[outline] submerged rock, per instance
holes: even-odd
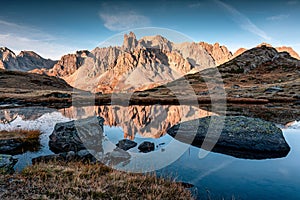
[[[254,159],[277,158],[286,156],[290,150],[290,148],[284,138],[281,130],[272,123],[256,118],[250,118],[242,116],[229,116],[225,117],[215,116],[207,117],[189,121],[178,124],[172,127],[168,130],[168,134],[180,141],[190,144],[197,147],[206,148],[208,144],[212,144],[216,141],[212,151],[240,158]],[[217,124],[221,122],[222,118],[225,119],[223,128],[221,131],[220,135],[216,132],[213,131],[207,134],[210,123],[212,119]],[[202,145],[205,138],[206,145]]]
[[[154,151],[155,146],[154,143],[146,141],[142,143],[138,146],[138,148],[141,152],[145,153],[149,152]]]
[[[137,143],[133,141],[126,139],[122,139],[124,140],[121,140],[115,145],[121,149],[125,150],[126,151],[138,145],[137,144]]]
[[[93,163],[97,162],[95,157],[91,154],[90,154],[88,150],[82,150],[78,152],[76,152],[72,151],[63,153],[48,155],[44,156],[40,156],[32,159],[32,163],[34,164],[42,162],[47,163],[53,161],[65,161],[63,162],[77,161]]]
[[[14,172],[14,168],[13,170],[15,163],[16,165],[17,159],[13,158],[13,156],[4,154],[0,154],[0,174],[3,174],[10,173]]]
[[[127,152],[119,148],[115,148],[113,151],[106,153],[103,159],[100,161],[108,166],[115,166],[121,164],[123,166],[127,165],[130,161],[131,155]]]
[[[104,119],[100,117],[88,117],[90,118],[83,119],[62,123],[56,123],[53,133],[48,137],[50,138],[49,145],[50,149],[55,153],[67,152],[72,151],[76,152],[87,149],[99,152],[103,151],[102,145],[103,133],[103,125]]]

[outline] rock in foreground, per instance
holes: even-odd
[[[58,123],[56,124],[53,132],[50,136],[49,146],[52,151],[56,153],[68,152],[71,151],[77,152],[86,149],[93,150],[97,152],[102,152],[103,127],[104,119],[100,117],[89,117],[89,118],[72,121],[64,123]]]
[[[226,118],[218,116],[211,116],[181,123],[174,126],[168,130],[168,134],[180,141],[187,143],[190,143],[194,146],[204,148],[209,144],[213,144],[217,140],[215,145],[211,151],[225,154],[240,158],[254,159],[277,158],[286,156],[290,150],[290,148],[284,138],[281,130],[272,123],[256,118],[251,118],[240,116],[227,116]],[[223,129],[218,137],[218,132],[207,134],[210,123],[212,118],[216,124],[221,123],[222,119],[225,119]],[[202,145],[204,139],[207,141],[206,145]]]

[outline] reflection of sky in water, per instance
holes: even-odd
[[[207,196],[207,189],[211,193],[212,199],[220,199],[223,197],[230,200],[233,194],[236,199],[300,199],[300,192],[299,188],[300,182],[300,176],[299,172],[300,166],[300,149],[299,145],[300,137],[300,129],[284,129],[284,135],[291,148],[291,150],[287,157],[277,159],[255,160],[240,159],[216,153],[210,152],[206,158],[198,159],[199,149],[191,146],[187,152],[171,165],[157,172],[160,175],[173,174],[178,180],[194,184],[198,190],[199,196]]]
[[[180,142],[175,141],[175,145],[169,145],[175,140],[167,135],[157,139],[149,138],[144,138],[137,133],[134,140],[139,144],[144,140],[154,142],[157,147],[155,151],[143,155],[149,155],[138,162],[132,162],[134,158],[141,154],[136,147],[128,151],[131,155],[131,162],[127,163],[123,169],[136,167],[138,169],[143,167],[154,168],[161,162],[169,162],[171,164],[155,172],[166,177],[175,177],[177,181],[182,181],[194,184],[200,197],[207,197],[207,189],[213,199],[220,199],[223,197],[226,199],[231,199],[232,195],[237,199],[300,199],[300,192],[299,188],[300,182],[300,162],[299,158],[300,152],[300,148],[299,144],[300,138],[300,123],[296,122],[289,129],[282,129],[291,149],[287,157],[277,159],[255,160],[240,159],[229,156],[211,152],[204,158],[199,159],[199,148],[191,146],[182,146],[187,149],[173,164],[169,159],[173,153],[180,151]],[[4,130],[12,129],[17,127],[22,128],[38,129],[42,131],[41,141],[43,148],[37,152],[27,152],[21,155],[17,155],[19,161],[16,168],[19,169],[30,163],[31,158],[43,155],[52,154],[48,147],[49,136],[52,132],[56,122],[68,121],[70,119],[65,117],[60,112],[52,112],[39,116],[37,119],[24,121],[19,117],[9,124],[0,124],[0,130]],[[106,139],[103,143],[106,152],[111,151],[115,148],[115,144],[124,137],[122,126],[104,126],[104,133]],[[159,153],[159,156],[154,159],[150,158]],[[161,145],[158,144],[165,143]]]
[[[32,152],[28,151],[20,155],[19,155],[14,156],[19,159],[17,163],[14,168],[18,170],[24,168],[26,165],[31,164],[31,159],[39,156],[53,154],[53,152],[49,150],[48,144],[49,140],[49,135],[53,132],[55,124],[59,122],[65,122],[70,120],[71,119],[65,117],[59,112],[53,112],[49,113],[46,113],[39,117],[34,120],[24,120],[19,116],[16,117],[12,122],[4,124],[0,123],[0,130],[13,130],[17,129],[36,130],[40,130],[42,134],[41,135],[40,137],[41,147],[38,151],[34,152]]]

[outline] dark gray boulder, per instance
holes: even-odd
[[[137,143],[133,141],[126,139],[122,139],[124,140],[121,140],[115,145],[121,149],[126,151],[130,149],[135,147],[136,145],[137,147]]]
[[[145,153],[149,152],[154,151],[155,146],[154,143],[146,141],[142,143],[138,146],[138,148],[141,152]]]
[[[0,174],[3,174],[10,173],[14,172],[14,165],[15,165],[17,161],[18,160],[12,157],[14,156],[4,154],[0,154]]]
[[[225,117],[212,116],[189,121],[178,124],[168,129],[167,133],[178,140],[192,145],[198,147],[204,148],[209,145],[202,145],[205,138],[206,144],[213,144],[217,141],[212,150],[214,152],[225,154],[240,158],[255,159],[277,158],[286,156],[290,150],[290,148],[284,138],[281,130],[272,123],[256,118],[252,118],[241,116],[226,116],[224,122],[223,130],[222,128],[221,132],[215,133],[213,131],[207,134],[210,123],[212,119],[218,124]]]
[[[88,117],[90,118],[81,119],[63,123],[56,123],[53,133],[48,137],[50,138],[49,143],[50,150],[51,150],[55,153],[59,153],[72,151],[76,152],[87,149],[92,150],[98,152],[102,152],[103,150],[102,144],[103,136],[103,125],[104,119],[100,117]]]

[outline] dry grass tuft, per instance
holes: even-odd
[[[39,137],[41,133],[39,130],[25,130],[19,129],[21,130],[5,131],[0,131],[0,140],[13,139],[18,141],[19,142],[34,143],[39,140]]]
[[[50,163],[40,163],[36,165],[27,167],[21,174],[16,174],[12,176],[2,176],[0,180],[0,199],[86,199],[192,199],[191,193],[180,184],[173,181],[159,178],[152,175],[133,174],[114,170],[101,164],[85,164],[78,162],[61,163],[55,162]]]

